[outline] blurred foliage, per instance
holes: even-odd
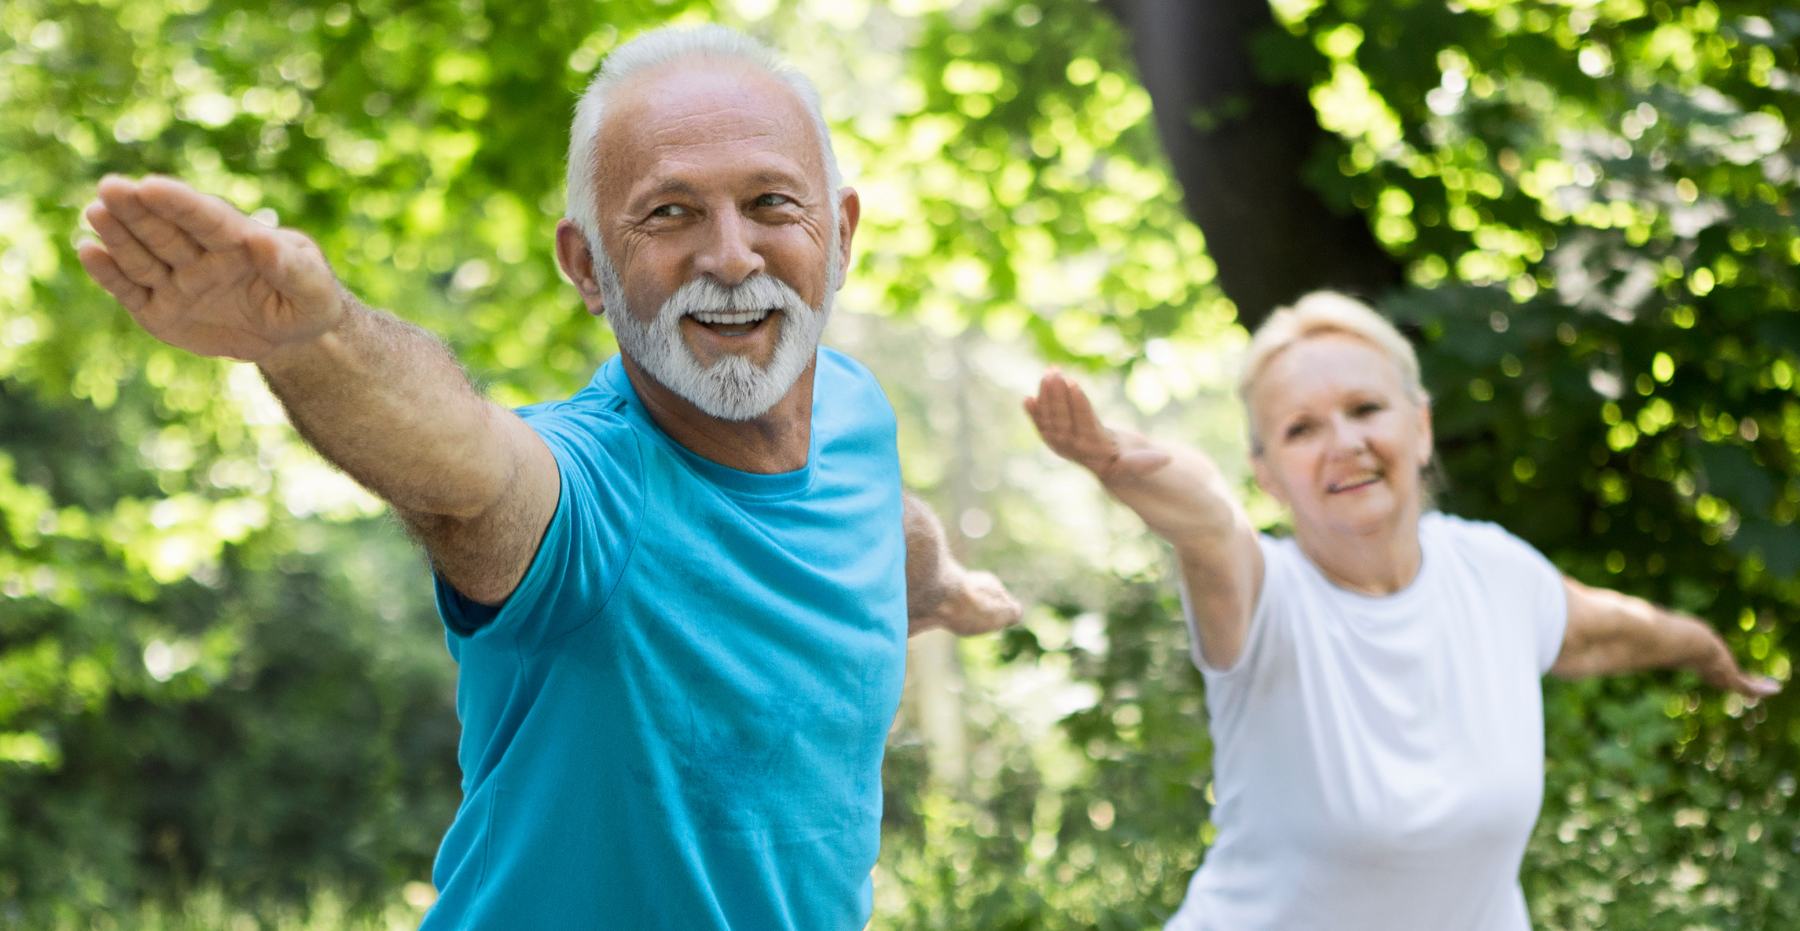
[[[613,346],[556,273],[551,254],[570,101],[619,38],[665,20],[725,19],[777,41],[819,80],[865,214],[845,308],[896,316],[943,344],[1028,339],[1045,358],[1119,371],[1125,394],[1145,415],[1166,416],[1230,384],[1219,355],[1244,339],[1162,161],[1119,28],[1088,0],[829,2],[362,0],[354,5],[183,0],[11,0],[0,22],[0,925],[73,925],[102,910],[162,928],[159,909],[193,901],[221,917],[249,902],[275,927],[324,889],[371,916],[425,868],[457,798],[451,684],[420,562],[371,500],[304,451],[250,367],[187,358],[146,338],[81,274],[72,254],[79,213],[102,172],[168,172],[319,240],[340,274],[365,299],[443,334],[499,401],[517,404],[570,393]],[[1794,207],[1800,11],[1767,3],[1406,3],[1393,0],[1281,0],[1278,29],[1253,37],[1267,79],[1306,87],[1331,138],[1302,181],[1367,219],[1415,283],[1383,304],[1419,336],[1437,417],[1450,511],[1507,524],[1583,580],[1644,594],[1712,618],[1756,669],[1790,677],[1800,545]],[[900,410],[908,476],[963,516],[973,554],[1004,567],[1043,600],[1026,629],[964,645],[974,749],[965,783],[932,777],[917,728],[903,719],[893,742],[877,924],[886,927],[1140,928],[1171,913],[1206,845],[1209,744],[1177,609],[1152,558],[1109,579],[1046,556],[1062,502],[1024,502],[1012,486],[1051,472],[983,464],[1000,402],[971,409],[967,381],[933,382],[891,346],[884,376]],[[1746,709],[1679,676],[1547,686],[1548,799],[1524,874],[1538,927],[1790,927],[1799,908],[1794,696]],[[1044,730],[984,694],[1035,676],[1073,696]],[[933,455],[949,421],[961,432],[957,456]],[[964,405],[941,422],[948,390]]]
[[[1104,616],[1075,603],[1051,605],[1029,625],[964,650],[975,669],[1027,664],[1069,675],[1084,688],[1075,698],[1076,709],[1061,717],[1055,739],[1021,740],[1006,715],[980,707],[970,716],[988,732],[979,742],[970,779],[960,792],[927,793],[919,805],[889,813],[878,893],[878,926],[916,928],[1052,929],[1157,927],[1176,909],[1213,833],[1205,819],[1210,800],[1210,744],[1202,738],[1200,677],[1189,661],[1182,628],[1169,622],[1173,605],[1162,586],[1141,579],[1119,583]],[[923,768],[919,750],[903,742],[890,748],[889,792],[904,793]]]
[[[1381,304],[1417,336],[1435,408],[1448,511],[1508,525],[1582,580],[1651,597],[1712,619],[1751,668],[1788,680],[1796,637],[1800,409],[1795,402],[1796,184],[1800,9],[1774,4],[1513,3],[1425,4],[1303,0],[1275,5],[1282,28],[1251,37],[1265,78],[1306,88],[1330,137],[1303,179],[1341,209],[1361,211],[1414,283]],[[1739,699],[1698,689],[1691,676],[1650,675],[1614,681],[1547,685],[1548,798],[1523,876],[1539,927],[1787,927],[1794,923],[1800,841],[1792,800],[1800,722],[1793,694],[1747,710]],[[1022,903],[1002,884],[992,894],[1019,926],[1136,927],[1164,918],[1180,894],[1145,889],[1084,898],[1085,907]],[[1095,871],[1152,880],[1143,838],[1121,834],[1096,850]],[[947,18],[1003,49],[1012,23],[1037,20],[1036,5],[991,6],[981,20]],[[1075,34],[1108,36],[1102,16],[1084,4],[1051,4],[1042,17],[1086,17]],[[1194,809],[1166,808],[1155,838],[1192,839]],[[1122,803],[1084,782],[1065,808]],[[1085,747],[1093,717],[1084,711],[1062,725],[1073,746]],[[1129,598],[1109,608],[1109,627],[1131,630]],[[1156,776],[1140,771],[1125,798],[1159,791]],[[1005,82],[1015,73],[996,55]]]

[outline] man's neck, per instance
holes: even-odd
[[[740,471],[761,474],[777,474],[805,468],[809,454],[815,362],[807,366],[788,393],[766,413],[750,420],[734,421],[713,417],[657,381],[627,356],[622,356],[624,368],[632,385],[654,423],[680,445],[704,459]]]

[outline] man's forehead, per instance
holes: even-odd
[[[810,112],[794,90],[775,77],[747,64],[694,58],[675,61],[639,75],[619,88],[602,133],[618,140],[654,144],[672,142],[699,144],[761,134],[773,145],[791,149],[793,155],[809,162],[815,155]]]

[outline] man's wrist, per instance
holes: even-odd
[[[284,374],[315,366],[322,357],[334,356],[344,345],[349,331],[360,322],[361,315],[367,311],[345,290],[340,288],[336,318],[329,326],[304,338],[277,345],[255,363],[269,378],[279,380]]]

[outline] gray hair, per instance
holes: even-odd
[[[605,111],[613,91],[637,74],[687,58],[745,63],[775,78],[795,93],[812,118],[827,176],[827,195],[834,232],[840,215],[837,193],[843,183],[817,89],[809,79],[784,61],[773,49],[728,26],[708,25],[695,28],[663,27],[642,34],[613,50],[578,102],[571,131],[566,180],[566,215],[596,248],[600,242],[596,197],[597,147]],[[602,251],[594,256],[596,263],[609,260]]]

